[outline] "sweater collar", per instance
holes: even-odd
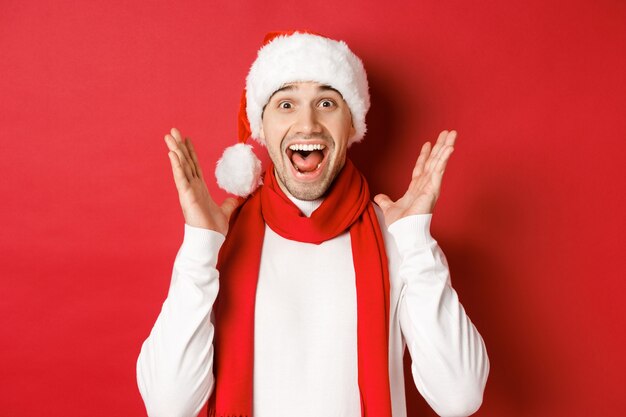
[[[324,199],[322,198],[310,201],[297,199],[296,197],[292,196],[289,192],[285,192],[285,194],[298,208],[306,217],[310,217],[315,210],[321,205]]]

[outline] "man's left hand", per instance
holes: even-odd
[[[394,202],[386,194],[379,194],[375,196],[374,200],[383,210],[386,226],[390,225],[397,220],[411,215],[432,213],[435,203],[439,196],[443,174],[448,160],[454,149],[457,132],[453,131],[442,131],[431,151],[431,143],[427,142],[423,145],[412,174],[412,179],[407,191],[401,198]]]

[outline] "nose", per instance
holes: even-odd
[[[322,127],[319,121],[317,113],[314,108],[311,108],[311,106],[302,106],[299,110],[297,114],[297,118],[295,128],[297,133],[304,135],[308,135],[322,132]]]

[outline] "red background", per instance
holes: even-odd
[[[626,407],[623,393],[624,289],[624,155],[626,135],[626,7],[624,2],[487,1],[341,2],[265,2],[254,5],[231,2],[116,1],[98,2],[33,2],[4,0],[0,5],[1,232],[0,243],[2,290],[0,305],[0,416],[138,416],[146,414],[135,381],[135,361],[167,292],[173,260],[182,238],[183,222],[162,137],[173,125],[194,139],[208,174],[224,147],[235,142],[237,109],[244,78],[266,31],[302,27],[345,40],[363,60],[369,75],[373,103],[365,142],[351,149],[352,157],[368,177],[374,192],[385,192],[396,198],[403,192],[421,144],[444,129],[458,129],[459,139],[447,170],[431,228],[450,262],[453,286],[485,340],[492,366],[480,416],[622,416]],[[409,404],[410,416],[434,416],[412,387]],[[219,201],[224,197],[209,176],[211,190]]]

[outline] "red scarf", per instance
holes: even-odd
[[[307,218],[283,192],[275,179],[273,165],[268,167],[264,185],[242,204],[232,215],[228,234],[220,252],[217,268],[220,272],[220,287],[215,305],[214,372],[216,379],[214,391],[209,401],[208,417],[252,416],[253,382],[254,322],[255,300],[265,225],[286,239],[318,244],[335,237],[346,231],[350,232],[356,281],[358,365],[358,383],[361,396],[362,417],[392,417],[388,368],[389,281],[384,243],[370,196],[366,180],[350,161],[346,159],[346,164],[334,181],[320,206]]]

